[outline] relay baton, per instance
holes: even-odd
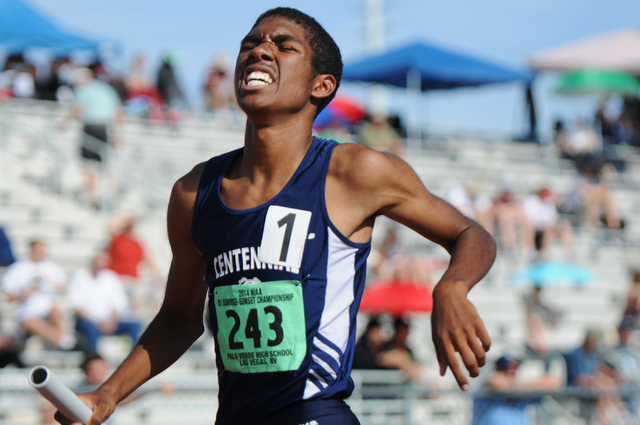
[[[50,402],[67,418],[75,422],[80,422],[83,424],[87,424],[92,414],[91,409],[81,401],[79,397],[59,380],[46,366],[40,365],[34,367],[29,374],[29,383],[45,398]]]

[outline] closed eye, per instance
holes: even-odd
[[[240,47],[240,51],[247,51],[253,49],[256,45],[257,44],[251,43],[242,43]]]
[[[242,41],[240,47],[240,51],[243,51],[250,50],[254,48],[261,42],[261,38],[259,36],[251,35],[247,35]]]
[[[300,45],[302,43],[298,39],[290,35],[286,34],[281,34],[273,36],[273,42],[277,44],[277,45],[281,51],[297,51],[296,45]]]

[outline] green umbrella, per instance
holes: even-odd
[[[637,96],[640,88],[640,81],[632,75],[624,72],[593,69],[587,69],[583,70],[575,71],[565,73],[560,76],[554,92],[568,94],[597,94],[620,93],[620,94]]]

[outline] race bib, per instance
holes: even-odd
[[[260,249],[259,257],[262,262],[296,269],[300,268],[301,263],[312,213],[308,211],[273,205],[269,207],[266,215]]]
[[[249,373],[293,371],[299,368],[306,353],[306,335],[303,298],[301,283],[297,281],[275,281],[250,284],[223,286],[214,289],[214,301],[218,326],[217,341],[225,369],[234,372]]]

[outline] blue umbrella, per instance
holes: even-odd
[[[558,261],[543,261],[533,263],[525,268],[511,275],[511,282],[514,284],[525,284],[537,286],[580,286],[594,283],[597,274],[587,267],[570,263]]]
[[[435,89],[447,89],[468,86],[478,86],[488,84],[518,81],[530,83],[533,77],[532,72],[508,68],[480,58],[448,50],[423,42],[416,42],[380,54],[367,57],[345,65],[342,80],[360,81],[374,83],[379,83],[402,87],[407,87],[411,78],[408,77],[412,71],[416,71],[418,78],[417,90],[424,91]]]
[[[37,10],[22,0],[0,0],[0,47],[4,47],[13,52],[19,52],[31,48],[47,48],[59,53],[84,50],[96,52],[103,47],[108,47],[109,43],[105,40],[97,40],[92,38],[66,31]]]
[[[418,41],[378,54],[345,64],[341,80],[383,84],[406,88],[411,93],[417,94],[431,90],[478,86],[489,84],[513,82],[520,82],[530,85],[533,78],[533,72],[503,66],[481,58],[452,51],[421,41]],[[420,127],[415,123],[409,129],[412,140],[420,137]],[[534,132],[533,128],[529,131]]]

